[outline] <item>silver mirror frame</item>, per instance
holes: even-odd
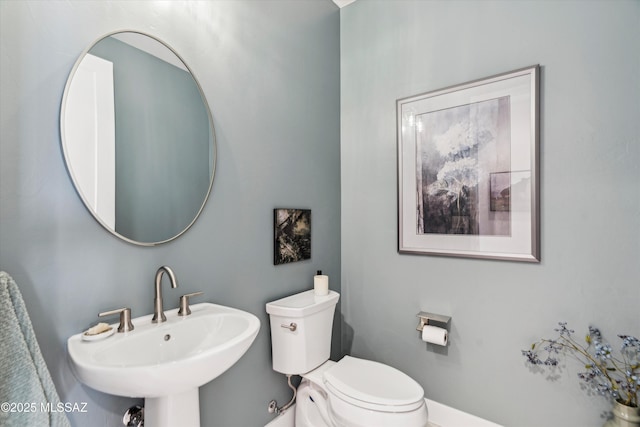
[[[136,30],[121,29],[106,34],[96,39],[80,54],[73,67],[67,79],[61,103],[59,124],[60,128],[61,146],[62,151],[65,161],[65,166],[73,184],[75,190],[87,210],[99,224],[113,235],[122,240],[135,245],[149,247],[157,246],[174,240],[181,236],[192,227],[202,212],[210,196],[212,189],[215,175],[217,160],[217,143],[211,110],[208,101],[196,76],[193,71],[182,57],[170,45],[156,37],[147,33]],[[91,209],[89,204],[79,187],[76,177],[72,169],[65,142],[66,141],[65,128],[66,106],[71,84],[78,68],[85,57],[94,46],[101,41],[109,37],[121,33],[133,33],[148,37],[163,45],[173,53],[182,63],[189,72],[195,83],[201,96],[203,103],[206,108],[211,132],[211,151],[213,158],[211,165],[211,174],[208,188],[203,201],[192,221],[182,230],[172,237],[164,240],[152,242],[142,242],[134,240],[117,232],[108,225]]]

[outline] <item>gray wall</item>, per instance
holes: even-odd
[[[569,361],[557,377],[528,371],[519,352],[541,336],[551,336],[557,321],[567,321],[580,338],[590,324],[596,324],[617,348],[620,343],[616,333],[639,334],[640,220],[640,120],[640,1],[541,2],[537,1],[388,1],[360,0],[341,10],[341,153],[343,334],[345,351],[385,362],[406,371],[423,385],[428,397],[491,420],[511,426],[602,426],[601,412],[609,408],[604,399],[586,394],[575,376],[580,367]],[[541,114],[542,262],[538,264],[402,255],[396,253],[396,156],[395,99],[535,64],[542,65]],[[428,347],[417,338],[415,314],[422,310],[453,316],[450,345],[446,350]]]
[[[312,275],[320,268],[331,277],[331,288],[340,291],[339,106],[339,11],[330,1],[206,1],[202,2],[94,1],[0,1],[1,84],[0,193],[0,268],[10,273],[21,288],[41,347],[63,402],[88,402],[88,414],[72,414],[73,426],[120,426],[122,413],[134,400],[100,394],[78,383],[67,366],[65,339],[97,321],[98,311],[130,305],[135,316],[152,313],[153,278],[157,268],[166,263],[176,271],[181,287],[176,290],[165,289],[165,306],[174,307],[180,294],[204,289],[204,300],[248,310],[261,318],[262,328],[252,347],[235,366],[201,390],[202,426],[261,426],[272,418],[265,409],[270,398],[283,403],[291,397],[284,377],[271,370],[268,319],[263,306],[266,302],[312,286]],[[100,36],[120,28],[149,32],[174,47],[194,71],[212,108],[219,155],[212,195],[197,223],[181,238],[156,248],[132,246],[110,235],[91,217],[76,194],[64,165],[59,136],[59,110],[66,79],[79,54]],[[273,267],[273,211],[274,207],[296,207],[313,209],[312,260]]]

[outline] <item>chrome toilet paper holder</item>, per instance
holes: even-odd
[[[419,323],[416,328],[416,330],[421,332],[425,325],[437,326],[442,328],[449,329],[449,325],[451,320],[450,316],[441,315],[432,313],[425,312],[421,312],[416,315],[419,319]]]

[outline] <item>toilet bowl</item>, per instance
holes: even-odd
[[[428,425],[427,412],[423,389],[417,382],[399,370],[378,362],[347,356],[336,362],[329,360],[333,314],[340,295],[333,291],[327,296],[315,296],[312,290],[284,298],[267,304],[267,311],[270,315],[273,363],[274,370],[289,375],[301,375],[302,380],[297,390],[295,421],[296,427],[424,427]]]
[[[422,387],[407,375],[398,370],[386,365],[368,360],[346,356],[338,362],[328,361],[320,367],[304,375],[297,392],[296,418],[296,427],[399,427],[423,427],[427,425],[427,411]]]

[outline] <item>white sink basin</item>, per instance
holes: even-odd
[[[184,400],[192,401],[195,393],[197,413],[199,411],[198,388],[212,380],[230,368],[248,349],[256,337],[260,327],[260,320],[252,314],[239,310],[209,303],[191,304],[192,315],[184,317],[177,316],[177,309],[165,311],[167,321],[159,324],[151,323],[152,315],[143,316],[132,320],[135,330],[125,333],[116,333],[102,340],[94,341],[84,341],[80,333],[68,339],[68,349],[72,370],[80,381],[92,388],[110,394],[133,397],[143,397],[148,400],[145,405],[145,421],[150,416],[154,419],[154,408],[161,410],[156,416],[160,419],[171,420],[165,410],[166,405],[188,407],[193,411],[193,401],[187,404]],[[165,425],[163,421],[147,425]],[[184,426],[185,418],[177,417]],[[149,403],[149,399],[158,398]],[[117,328],[117,324],[111,326]]]

